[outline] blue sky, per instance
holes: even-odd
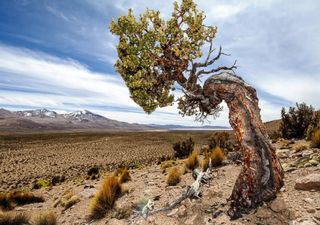
[[[116,48],[117,39],[109,32],[108,25],[112,18],[126,13],[130,6],[137,15],[147,8],[160,9],[163,16],[168,17],[171,13],[173,1],[127,0],[70,0],[66,1],[52,0],[1,0],[0,5],[0,107],[15,110],[39,108],[45,107],[60,112],[67,112],[82,109],[87,109],[110,118],[128,122],[168,124],[202,125],[193,121],[193,118],[182,118],[174,106],[159,109],[151,115],[147,115],[130,99],[128,91],[120,77],[115,71],[113,65],[116,59]],[[260,104],[263,121],[279,118],[281,106],[289,107],[296,102],[306,102],[320,109],[320,13],[320,2],[316,0],[242,0],[195,0],[199,8],[207,13],[206,24],[218,26],[218,33],[215,43],[216,47],[222,45],[225,52],[231,53],[231,57],[225,58],[216,65],[232,63],[237,58],[239,67],[237,73],[256,88],[260,99]],[[226,107],[219,118],[211,121],[211,125],[228,125],[228,111]]]

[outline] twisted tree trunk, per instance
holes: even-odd
[[[270,141],[264,125],[261,120],[256,90],[244,82],[241,78],[230,73],[225,72],[207,79],[204,86],[204,95],[210,99],[210,104],[216,105],[220,104],[223,100],[227,103],[229,110],[229,120],[231,125],[235,132],[235,135],[240,144],[240,148],[242,152],[243,162],[243,167],[237,179],[230,197],[228,200],[230,204],[230,208],[228,212],[229,216],[234,219],[240,217],[242,213],[246,213],[251,209],[260,206],[264,201],[268,201],[275,198],[276,194],[283,185],[283,170],[276,156],[275,151]]]

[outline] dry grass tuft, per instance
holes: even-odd
[[[34,203],[44,202],[44,198],[42,197],[36,196],[32,193],[28,191],[14,191],[12,192],[4,193],[0,193],[0,208],[4,209],[5,210],[9,210],[13,209],[16,205],[22,205]]]
[[[42,213],[35,217],[34,224],[35,225],[56,225],[57,223],[56,215],[52,212],[45,212],[47,213]]]
[[[18,213],[8,212],[5,213],[0,211],[0,225],[26,225],[30,224],[29,221],[29,217],[26,215],[22,213]]]
[[[168,160],[170,161],[165,161],[161,162],[160,167],[162,173],[165,173],[168,168],[172,167],[177,164],[176,161],[172,160]]]
[[[320,148],[320,129],[316,130],[312,136],[311,143],[311,147],[316,148]]]
[[[199,156],[199,152],[197,151],[193,151],[185,161],[186,168],[190,170],[194,170],[197,166],[198,168],[199,163],[199,159],[198,161]]]
[[[297,152],[298,152],[308,149],[308,146],[305,144],[299,144],[301,145],[298,145],[294,148],[296,153]]]
[[[224,159],[224,153],[222,149],[218,146],[212,151],[212,152],[210,156],[212,162],[212,166],[218,166],[222,165],[222,163]]]
[[[74,194],[72,190],[67,190],[62,196],[61,198],[57,200],[54,204],[54,207],[56,207],[60,204],[64,209],[65,210],[71,207],[77,203],[80,202],[80,197]]]
[[[131,181],[131,177],[129,173],[129,170],[125,167],[121,167],[123,168],[119,168],[116,170],[114,175],[119,177],[119,181],[120,183],[124,183],[128,181]]]
[[[89,207],[90,215],[91,219],[98,219],[104,217],[108,210],[112,209],[116,200],[121,196],[122,192],[122,186],[120,182],[119,181],[118,177],[114,176],[111,176],[107,177],[103,180],[102,185],[100,189],[95,195],[92,200]]]
[[[200,168],[201,166],[202,171],[206,171],[208,169],[209,165],[209,157],[206,156],[200,163]]]
[[[180,182],[181,178],[181,172],[178,167],[174,167],[170,169],[167,176],[166,181],[169,186],[174,186],[178,184]]]

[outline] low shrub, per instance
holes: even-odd
[[[90,168],[89,168],[87,172],[87,179],[94,180],[99,178],[99,168],[98,166],[94,166]]]
[[[319,129],[315,131],[312,136],[311,143],[311,147],[316,148],[320,148],[320,129]]]
[[[65,176],[63,175],[58,175],[54,176],[51,180],[51,184],[54,186],[65,181]]]
[[[290,107],[287,113],[285,109],[286,108],[282,108],[281,113],[281,121],[279,130],[283,138],[289,139],[294,138],[299,138],[297,139],[305,138],[307,135],[307,131],[309,127],[312,123],[316,123],[312,120],[316,119],[315,114],[314,108],[310,105],[311,106],[307,106],[306,103],[299,103],[301,104],[296,103],[296,107]]]
[[[90,214],[90,218],[94,219],[98,219],[104,217],[108,210],[112,209],[116,200],[121,196],[122,192],[122,187],[120,182],[119,181],[118,177],[112,176],[110,176],[105,178],[102,182],[101,188],[100,188],[91,201],[89,208]]]
[[[197,151],[193,151],[185,161],[186,168],[192,170],[194,170],[197,166],[198,168],[199,162],[199,152]]]
[[[57,223],[56,215],[52,212],[45,212],[47,213],[42,213],[36,216],[34,220],[34,225],[56,225]]]
[[[186,157],[187,156],[194,150],[194,146],[195,144],[191,137],[190,138],[186,140],[181,142],[177,142],[173,144],[173,149],[175,152],[175,157],[180,158]]]
[[[180,182],[181,178],[181,172],[180,172],[178,167],[174,167],[170,169],[167,176],[166,181],[169,186],[174,186],[178,184]]]
[[[212,162],[212,166],[218,166],[222,165],[222,163],[224,159],[224,153],[222,149],[218,146],[211,152],[210,157]]]
[[[0,225],[29,225],[29,217],[25,214],[21,213],[5,212],[1,212],[0,210]]]

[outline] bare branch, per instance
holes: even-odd
[[[236,64],[237,62],[237,61],[236,59],[233,65],[229,67],[225,66],[221,66],[217,68],[207,71],[203,70],[201,70],[197,72],[197,76],[199,76],[203,74],[210,74],[218,72],[224,70],[229,70],[234,71],[232,70],[237,68]]]

